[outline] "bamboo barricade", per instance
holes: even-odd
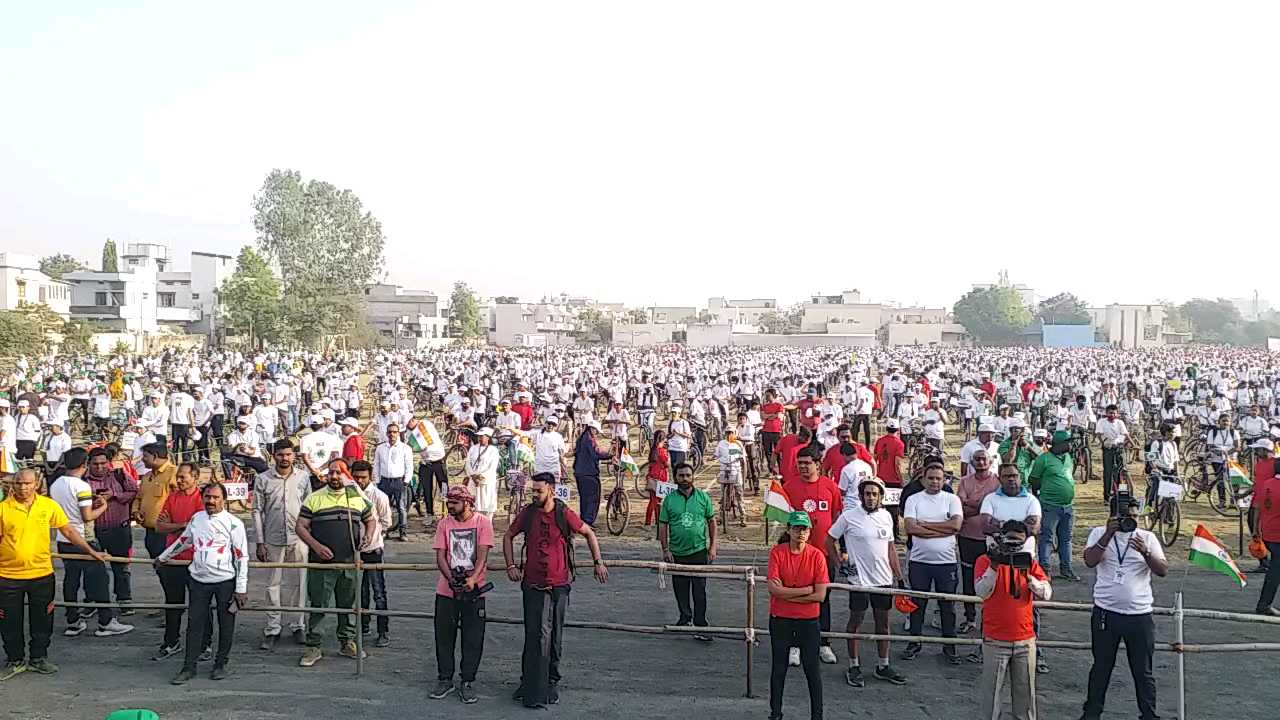
[[[659,575],[678,575],[743,582],[746,588],[744,627],[721,626],[699,627],[666,625],[654,626],[566,619],[565,627],[649,635],[677,635],[702,634],[741,639],[744,643],[745,697],[754,697],[753,678],[754,649],[759,637],[770,635],[768,628],[755,627],[758,568],[750,565],[686,565],[642,560],[610,559],[603,563],[609,568],[646,570]],[[1280,625],[1280,617],[1182,607],[1183,597],[1180,591],[1175,594],[1175,607],[1153,607],[1153,614],[1174,617],[1175,642],[1156,642],[1156,651],[1177,653],[1179,718],[1185,720],[1185,653],[1280,652],[1280,642],[1187,644],[1184,637],[1185,618],[1195,618],[1263,625]],[[427,563],[304,563],[248,561],[251,569],[357,570],[357,580],[364,571],[438,572],[436,565]],[[323,608],[251,605],[240,610],[251,612],[311,612],[433,620],[436,614],[426,611],[382,610],[362,608],[358,592],[355,608]],[[981,639],[863,633],[823,632],[825,638],[870,641],[914,642],[947,646],[980,646]],[[843,591],[982,604],[979,596],[893,588],[872,588],[832,582],[828,589]],[[188,606],[160,603],[68,603],[57,601],[55,606],[89,608],[184,609]],[[1092,612],[1093,604],[1055,601],[1035,601],[1035,606],[1046,611]],[[1091,642],[1042,640],[1037,645],[1048,649],[1091,650]],[[503,625],[523,625],[523,618],[488,616],[485,621]],[[150,559],[107,557],[107,563],[153,564]],[[93,561],[88,555],[53,553],[54,559]],[[357,632],[357,675],[363,673],[363,647]],[[505,572],[506,568],[500,560],[492,557],[486,569]],[[176,566],[190,561],[171,561]]]

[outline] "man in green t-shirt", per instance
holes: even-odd
[[[1065,431],[1057,431],[1053,433],[1049,450],[1036,457],[1031,466],[1028,477],[1031,488],[1040,499],[1042,514],[1038,556],[1041,566],[1048,572],[1050,552],[1056,535],[1059,557],[1059,571],[1057,578],[1070,581],[1080,580],[1072,571],[1072,534],[1074,515],[1074,497],[1073,460],[1070,454],[1070,434]]]
[[[677,489],[666,496],[659,512],[659,538],[665,562],[688,565],[706,565],[714,562],[717,552],[717,542],[715,512],[707,492],[693,487],[693,467],[686,463],[680,463],[673,467]],[[679,610],[678,626],[707,627],[706,612],[706,578],[681,575],[674,575],[672,582]],[[712,637],[700,634],[693,637],[704,642],[710,642]]]
[[[1025,422],[1018,418],[1012,418],[1008,425],[1009,437],[1002,441],[998,448],[1001,464],[1014,464],[1018,469],[1023,485],[1027,485],[1030,469],[1036,457],[1031,441],[1025,436],[1026,428]]]

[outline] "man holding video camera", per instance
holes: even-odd
[[[1098,720],[1101,716],[1120,642],[1124,641],[1142,720],[1158,720],[1155,682],[1152,670],[1154,647],[1153,595],[1151,585],[1151,574],[1163,577],[1167,574],[1168,566],[1161,544],[1151,532],[1137,528],[1138,503],[1127,484],[1120,484],[1111,500],[1111,516],[1105,527],[1092,528],[1083,555],[1087,567],[1095,568],[1094,603],[1091,621],[1093,664],[1089,674],[1088,693],[1081,720]]]
[[[483,654],[486,612],[484,595],[494,586],[486,580],[486,565],[488,554],[494,544],[492,524],[488,516],[474,511],[475,499],[465,486],[454,486],[449,489],[446,499],[448,514],[437,526],[433,547],[440,576],[436,586],[435,609],[435,641],[438,675],[437,687],[427,696],[438,700],[456,691],[464,705],[479,701],[473,687]],[[455,686],[455,644],[460,640],[461,648],[460,682]]]
[[[1016,720],[1032,720],[1036,719],[1035,680],[1036,636],[1033,617],[1033,598],[1048,600],[1052,594],[1047,576],[1027,546],[1029,531],[1027,524],[1019,520],[1008,520],[1000,528],[986,554],[979,557],[975,564],[975,590],[983,600],[983,671],[980,698],[983,719],[997,717],[995,710],[1002,701],[1003,688],[1008,685],[1012,700],[1012,717]],[[1015,477],[1017,467],[1006,465]]]

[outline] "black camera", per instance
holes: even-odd
[[[1119,532],[1132,533],[1137,529],[1137,520],[1128,513],[1129,508],[1138,504],[1133,497],[1130,487],[1126,484],[1117,484],[1113,499],[1112,517],[1118,522]]]
[[[491,591],[494,587],[493,582],[487,582],[483,585],[470,590],[466,589],[466,583],[471,571],[463,567],[455,567],[451,569],[450,587],[456,599],[466,601],[474,601],[478,599],[485,593]]]
[[[1024,551],[1025,538],[1012,537],[1002,532],[993,536],[995,541],[994,546],[989,548],[987,554],[993,564],[998,565],[1007,565],[1016,570],[1026,571],[1030,569],[1032,558],[1031,553]]]

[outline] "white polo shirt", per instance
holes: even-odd
[[[1153,596],[1151,585],[1151,570],[1143,556],[1127,544],[1135,534],[1142,539],[1149,553],[1160,560],[1165,558],[1162,545],[1153,533],[1138,528],[1132,533],[1116,533],[1106,547],[1102,561],[1095,567],[1094,604],[1102,609],[1125,615],[1140,615],[1152,612]],[[1086,543],[1086,548],[1095,545],[1105,533],[1105,527],[1096,527],[1091,530]]]
[[[927,522],[944,522],[953,517],[963,517],[962,503],[956,494],[944,491],[931,495],[927,492],[917,492],[908,498],[903,511],[904,518]],[[952,564],[957,563],[956,536],[949,536],[941,538],[929,538],[913,537],[909,561],[930,564]]]
[[[829,535],[834,539],[844,538],[851,566],[856,570],[856,576],[849,579],[851,584],[866,587],[883,587],[892,586],[894,579],[888,557],[889,547],[893,542],[893,518],[883,507],[868,514],[859,502],[853,505],[846,505],[843,511],[829,529]]]

